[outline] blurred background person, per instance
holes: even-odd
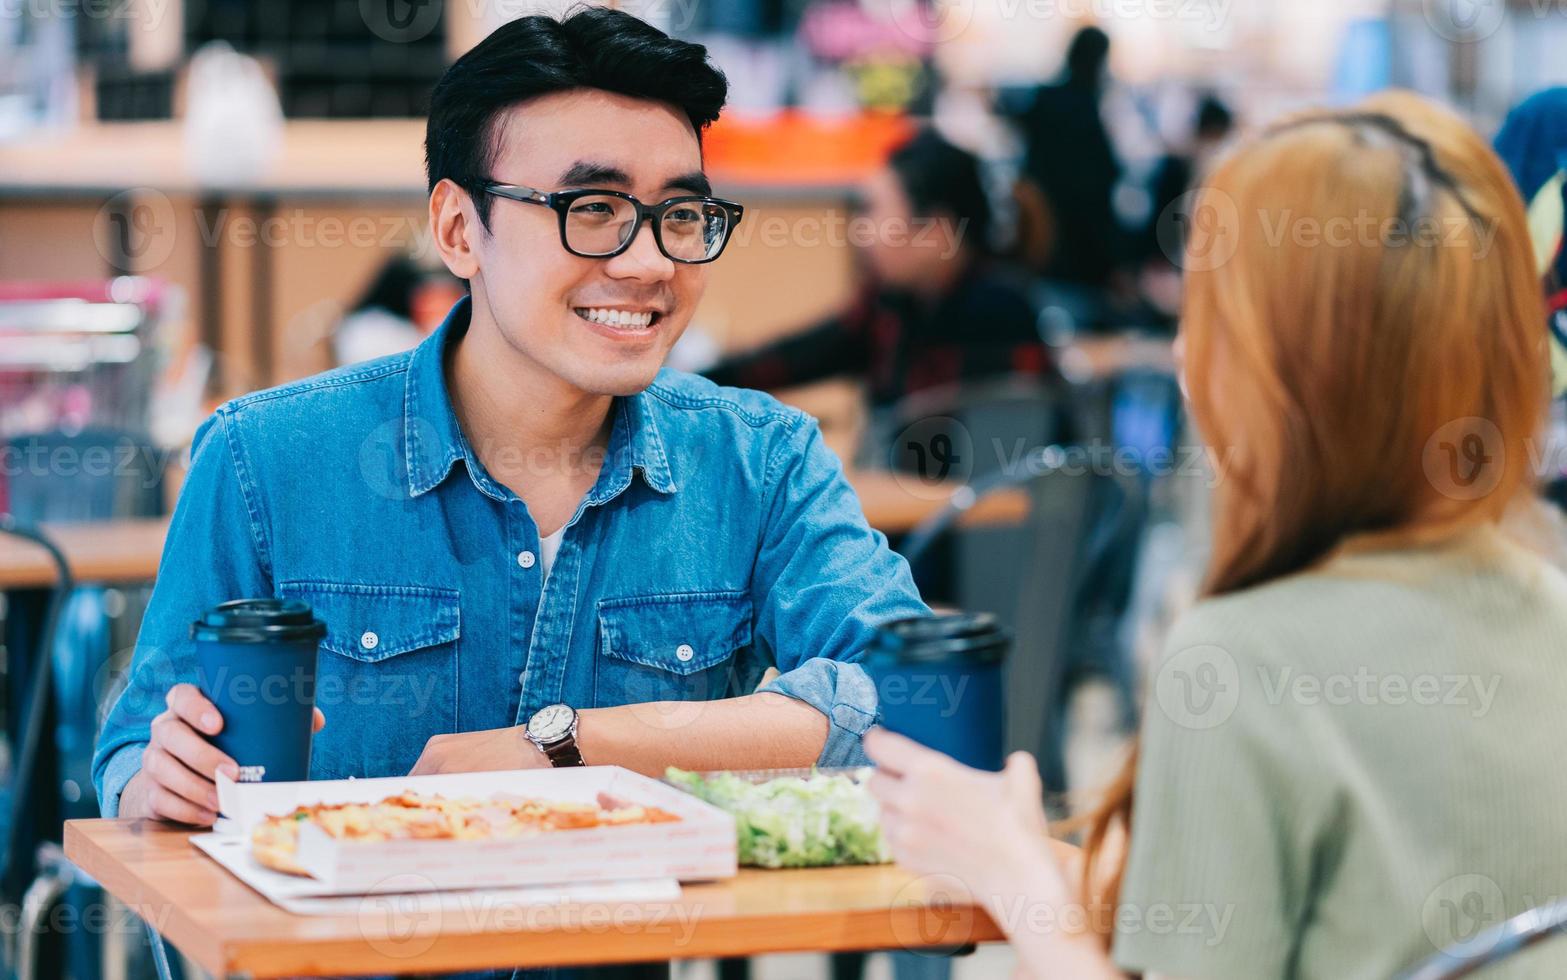
[[[463,285],[444,270],[425,269],[410,256],[398,255],[389,260],[377,273],[364,293],[336,326],[331,339],[336,363],[341,365],[365,361],[411,349],[437,328],[451,307],[463,294]]]
[[[1235,121],[1231,110],[1216,94],[1209,92],[1200,95],[1191,125],[1181,139],[1174,141],[1159,158],[1148,180],[1149,206],[1145,223],[1131,239],[1128,259],[1137,272],[1139,292],[1151,312],[1166,320],[1172,330],[1180,301],[1180,260],[1191,218],[1188,207],[1192,194],[1235,132]]]
[[[1562,234],[1567,213],[1567,86],[1544,90],[1523,101],[1509,113],[1495,139],[1495,149],[1509,169],[1525,201],[1547,304],[1547,314],[1551,330],[1556,395],[1567,389],[1567,242]]]
[[[1112,206],[1112,196],[1122,169],[1101,113],[1101,100],[1108,75],[1110,38],[1098,27],[1084,27],[1072,39],[1066,53],[1064,70],[1056,81],[1038,88],[1019,122],[1025,143],[1021,172],[1043,195],[1054,246],[1041,272],[1047,278],[1099,289],[1107,288],[1117,264],[1118,226]]]
[[[1552,423],[1548,435],[1550,442],[1544,493],[1559,508],[1567,508],[1567,405],[1562,398],[1567,391],[1567,242],[1562,234],[1567,217],[1567,86],[1543,90],[1524,100],[1508,114],[1494,141],[1496,151],[1507,166],[1526,203],[1537,263],[1546,300],[1553,378]],[[1561,529],[1559,515],[1549,535],[1544,527],[1536,529],[1559,544],[1557,551],[1567,563],[1567,532]]]
[[[856,249],[861,282],[852,305],[830,319],[758,349],[737,353],[702,372],[719,384],[768,389],[786,388],[836,376],[862,377],[871,411],[888,409],[912,393],[1000,375],[1049,376],[1053,365],[1036,327],[1036,313],[1025,292],[993,262],[991,254],[992,214],[977,157],[927,129],[893,151],[886,165],[862,183],[859,202],[849,222],[849,239]]]

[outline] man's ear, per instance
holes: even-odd
[[[445,265],[456,278],[471,280],[479,271],[476,248],[478,236],[488,234],[480,223],[472,200],[466,191],[449,178],[442,178],[431,192],[429,200],[429,224],[432,240]]]

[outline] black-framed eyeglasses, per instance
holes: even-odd
[[[742,204],[698,195],[677,196],[652,205],[644,204],[634,196],[613,190],[589,189],[547,192],[524,186],[488,181],[482,187],[488,193],[511,200],[548,207],[558,213],[562,246],[573,255],[590,258],[610,258],[628,249],[643,221],[651,219],[656,246],[670,260],[686,264],[701,264],[718,259],[744,212]]]

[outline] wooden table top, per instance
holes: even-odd
[[[841,951],[953,946],[1003,939],[1000,929],[981,909],[951,902],[937,879],[923,880],[894,865],[782,871],[743,870],[731,881],[686,885],[677,902],[567,906],[483,906],[444,912],[416,899],[367,898],[356,915],[295,916],[272,905],[187,842],[188,832],[151,821],[79,820],[65,824],[65,848],[69,858],[154,927],[176,947],[216,976],[241,974],[258,977],[452,971],[514,966],[561,966],[731,956],[792,951]]]
[[[77,583],[130,584],[150,581],[155,577],[168,525],[167,518],[157,518],[45,526],[43,531],[63,550]],[[33,543],[8,535],[0,536],[0,590],[52,587],[56,582],[56,567],[46,551]]]
[[[954,483],[923,481],[910,475],[874,470],[849,471],[847,478],[857,493],[869,525],[887,534],[906,533],[939,510],[962,485]],[[1030,505],[1029,495],[1021,489],[998,490],[975,502],[961,519],[965,526],[1019,523],[1027,517]]]
[[[165,518],[45,526],[45,532],[62,548],[77,581],[104,584],[130,584],[150,581],[155,577],[168,524]],[[884,472],[861,471],[848,474],[872,526],[888,534],[905,533],[939,508],[955,486],[921,482],[916,479]],[[50,587],[56,582],[55,568],[46,551],[31,543],[9,536],[0,536],[0,590]],[[1028,496],[1021,492],[1003,492],[979,501],[963,520],[967,523],[1008,523],[1022,520],[1028,511]]]

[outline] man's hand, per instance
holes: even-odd
[[[142,768],[125,786],[120,799],[119,816],[160,819],[199,826],[211,826],[217,817],[218,804],[215,783],[216,772],[223,771],[232,779],[238,777],[237,763],[202,737],[219,733],[224,723],[217,709],[195,686],[187,683],[174,686],[166,693],[166,710],[154,718],[150,727],[150,740],[142,755]],[[315,708],[312,731],[319,731],[324,725],[324,716]]]
[[[540,768],[550,768],[550,761],[527,737],[522,726],[434,736],[429,739],[410,775]]]

